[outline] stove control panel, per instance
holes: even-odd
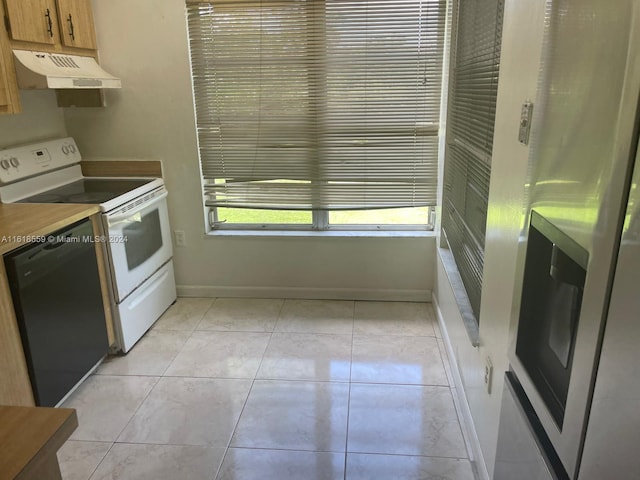
[[[43,173],[79,163],[81,160],[81,156],[73,137],[53,140],[1,150],[0,151],[0,185],[7,184]]]

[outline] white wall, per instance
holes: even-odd
[[[454,356],[464,384],[464,389],[489,475],[493,475],[504,373],[508,367],[508,353],[513,327],[510,323],[516,303],[512,298],[518,289],[519,267],[519,237],[525,200],[525,187],[529,148],[518,142],[518,128],[521,106],[527,100],[535,101],[539,63],[541,54],[545,0],[506,0],[503,33],[501,65],[497,106],[487,227],[483,287],[479,328],[481,344],[478,348],[471,347],[442,262],[438,257],[437,278],[434,293],[454,351]],[[494,369],[492,393],[488,395],[484,381],[484,367],[486,357],[490,357]]]
[[[172,228],[186,231],[188,248],[175,248],[176,274],[181,293],[195,294],[258,295],[288,294],[302,296],[343,297],[428,298],[433,285],[435,238],[308,238],[221,237],[205,238],[190,76],[184,0],[124,0],[96,1],[94,6],[101,61],[108,71],[122,78],[124,89],[107,94],[108,107],[103,109],[69,109],[64,113],[69,134],[75,137],[85,157],[145,158],[162,160],[170,196],[169,205]]]
[[[57,107],[56,97],[53,91],[44,90],[30,91],[24,90],[20,92],[23,112],[15,115],[0,115],[0,148],[6,148],[12,146],[58,137],[66,137],[66,130],[64,119],[63,110]]]

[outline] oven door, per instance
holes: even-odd
[[[105,215],[105,223],[109,238],[109,254],[112,265],[112,274],[115,287],[116,302],[120,303],[137,287],[172,257],[172,249],[166,197],[167,193],[163,188],[133,201]]]

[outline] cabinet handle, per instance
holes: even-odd
[[[67,20],[67,21],[69,24],[69,35],[71,36],[72,40],[75,40],[74,27],[73,23],[72,16],[73,15],[69,14]]]
[[[46,9],[45,18],[46,16],[48,24],[48,28],[47,30],[51,38],[52,36],[53,38],[53,28],[50,11],[49,9]]]

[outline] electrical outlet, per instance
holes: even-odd
[[[186,245],[186,236],[184,231],[180,230],[175,230],[174,233],[175,234],[176,246],[181,247],[185,247]]]
[[[489,357],[486,357],[485,366],[484,376],[484,380],[488,394],[491,394],[492,383],[493,371],[493,366],[491,361]]]

